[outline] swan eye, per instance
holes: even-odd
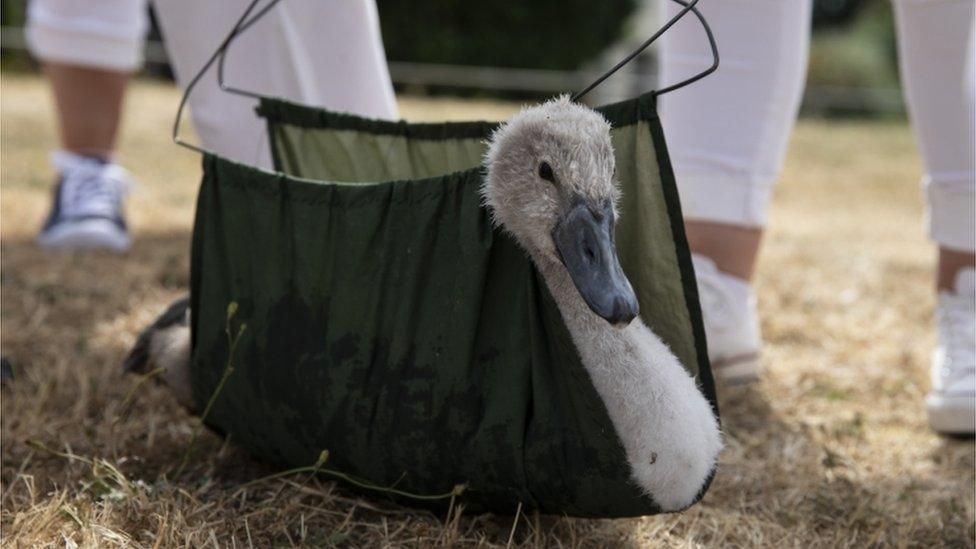
[[[545,180],[555,183],[555,179],[554,174],[552,168],[548,162],[542,161],[539,166],[538,171],[539,177]]]

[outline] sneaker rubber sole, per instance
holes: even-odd
[[[976,430],[976,396],[972,395],[966,396],[955,396],[932,393],[926,397],[926,405],[929,423],[933,430],[943,434],[956,435],[972,435]]]
[[[66,221],[57,224],[44,231],[38,236],[37,241],[41,247],[49,249],[106,249],[118,252],[124,252],[131,246],[130,236],[111,221],[106,219],[87,219],[79,221],[71,222]]]

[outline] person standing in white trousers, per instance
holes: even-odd
[[[722,53],[722,63],[715,75],[661,100],[661,115],[673,161],[701,294],[710,354],[717,376],[733,382],[754,379],[759,373],[760,339],[754,294],[750,284],[773,186],[781,167],[802,94],[810,32],[811,0],[703,0],[699,6],[713,28]],[[974,0],[893,0],[897,24],[901,75],[910,115],[925,165],[930,234],[940,248],[937,275],[939,344],[932,363],[933,389],[927,400],[930,425],[944,433],[973,433],[976,422],[976,254],[976,112],[974,108]],[[674,82],[708,64],[711,56],[694,22],[686,18],[662,39],[662,81]]]
[[[59,178],[50,215],[38,239],[40,245],[51,248],[98,247],[125,251],[131,243],[122,213],[123,197],[129,175],[112,161],[124,92],[129,76],[141,67],[143,43],[148,25],[148,0],[32,0],[28,9],[27,35],[30,52],[41,61],[52,88],[58,112],[62,148],[51,155]],[[397,107],[385,57],[374,0],[290,0],[279,4],[234,41],[227,55],[226,79],[237,87],[305,103],[376,118],[396,119]],[[272,166],[265,125],[254,115],[255,100],[223,92],[217,87],[215,65],[194,89],[189,101],[195,128],[205,148],[232,159],[263,168]],[[218,47],[249,4],[249,0],[153,0],[153,5],[178,83],[184,88]]]

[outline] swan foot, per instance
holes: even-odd
[[[185,297],[174,302],[148,327],[142,332],[123,362],[123,371],[127,373],[147,374],[157,369],[162,370],[160,377],[174,395],[181,405],[190,410],[194,408],[190,378],[190,348],[189,299]]]

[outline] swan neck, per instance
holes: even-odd
[[[593,334],[594,330],[610,332],[615,330],[608,322],[592,312],[580,294],[565,267],[557,260],[547,259],[536,262],[543,277],[564,319],[571,334],[575,336],[582,331]]]

